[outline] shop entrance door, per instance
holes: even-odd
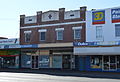
[[[3,59],[4,58],[0,57],[0,68],[4,67],[3,66]]]
[[[103,56],[103,70],[106,71],[116,71],[117,69],[117,56]]]
[[[38,56],[31,56],[32,64],[32,69],[38,69]]]
[[[63,64],[63,69],[70,69],[71,67],[71,63],[70,59],[71,61],[71,56],[69,55],[63,55],[63,62],[62,66]]]

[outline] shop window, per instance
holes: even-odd
[[[57,39],[58,40],[63,40],[63,34],[64,28],[57,28],[55,29],[56,31],[57,36],[56,34],[57,37],[56,36]]]
[[[118,25],[115,25],[115,37],[120,37],[120,24],[116,24]]]
[[[103,39],[103,33],[102,26],[97,26],[96,29],[96,39]]]
[[[102,68],[102,56],[91,56],[91,68]]]

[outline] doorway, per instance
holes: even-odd
[[[70,69],[71,67],[71,56],[69,55],[63,55],[62,61],[63,59],[63,63],[62,66],[63,64],[63,69]]]
[[[117,69],[117,56],[103,56],[103,70],[106,71],[116,71]]]
[[[32,69],[38,69],[38,56],[31,56],[32,64]]]

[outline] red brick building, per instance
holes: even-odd
[[[65,11],[65,8],[61,8],[57,11],[51,10],[46,12],[42,12],[42,11],[37,12],[37,15],[31,16],[20,15],[20,44],[26,46],[31,46],[31,47],[22,49],[21,60],[21,66],[24,68],[57,68],[70,69],[75,68],[75,58],[73,54],[73,42],[76,41],[81,42],[85,42],[85,34],[86,18],[85,20],[86,7],[80,7],[80,9],[79,10]]]

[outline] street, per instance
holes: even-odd
[[[87,74],[83,74],[82,76],[82,74],[79,76],[71,76],[67,75],[63,76],[65,75],[52,74],[44,73],[45,74],[41,73],[42,74],[38,73],[24,73],[10,72],[0,72],[0,82],[120,82],[120,80],[117,78],[103,78],[95,77],[97,78],[93,77],[89,77],[89,73],[87,76]]]

